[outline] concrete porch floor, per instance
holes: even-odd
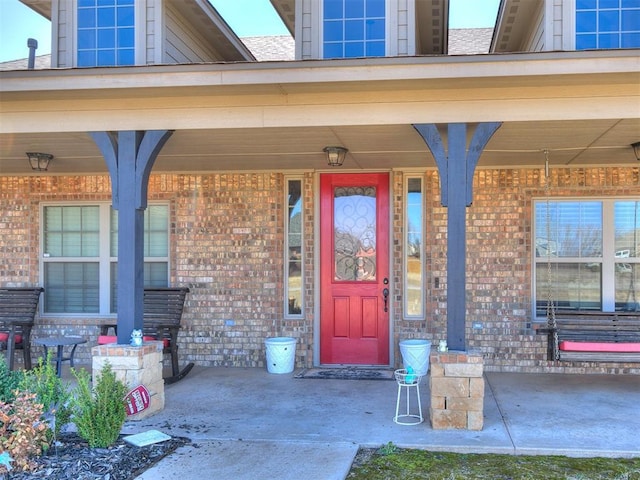
[[[544,454],[584,457],[640,457],[640,376],[532,374],[485,372],[484,427],[482,431],[434,430],[430,427],[428,377],[421,383],[421,399],[425,423],[413,426],[394,424],[397,382],[386,380],[349,380],[295,379],[293,374],[270,374],[263,368],[211,368],[195,367],[185,379],[165,387],[165,409],[152,417],[124,425],[123,434],[131,434],[156,429],[170,435],[190,438],[193,444],[180,449],[140,476],[136,480],[189,479],[210,478],[236,480],[271,479],[344,480],[359,447],[379,447],[390,442],[400,447],[467,453]],[[69,378],[67,366],[64,377]]]
[[[157,429],[170,435],[190,438],[194,444],[182,448],[142,475],[138,479],[201,478],[234,479],[344,479],[359,446],[378,447],[391,442],[399,447],[458,452],[624,457],[640,456],[640,376],[485,373],[484,427],[482,431],[434,430],[430,427],[428,379],[423,380],[421,397],[425,423],[413,426],[394,424],[397,383],[384,380],[341,380],[295,379],[292,374],[270,374],[264,369],[196,367],[184,380],[165,387],[166,405],[163,411],[142,421],[126,423],[122,433],[128,434]]]

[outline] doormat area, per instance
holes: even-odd
[[[315,379],[330,379],[353,380],[394,380],[394,371],[389,369],[375,369],[351,367],[343,368],[317,368],[305,369],[295,375],[294,378]]]

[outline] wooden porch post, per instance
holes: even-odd
[[[465,333],[466,311],[466,208],[472,204],[472,183],[475,169],[481,153],[491,137],[502,123],[490,122],[477,125],[467,150],[467,123],[448,123],[447,134],[448,148],[446,152],[442,138],[435,124],[413,124],[414,127],[422,137],[434,156],[440,176],[442,205],[447,207],[447,342],[450,349],[466,351]]]
[[[143,329],[143,280],[144,258],[143,242],[144,238],[144,211],[147,206],[147,193],[149,176],[154,162],[162,148],[173,132],[165,130],[149,131],[94,132],[90,133],[105,158],[110,174],[112,186],[112,207],[118,211],[118,255],[117,288],[118,344],[128,344],[133,329]]]

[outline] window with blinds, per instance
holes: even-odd
[[[544,318],[549,297],[557,310],[593,310],[598,311],[635,310],[639,308],[640,264],[638,260],[640,229],[638,210],[640,202],[619,200],[578,201],[574,200],[548,201],[541,200],[534,203],[535,213],[534,221],[535,303],[537,316]]]
[[[44,314],[106,314],[115,313],[117,309],[117,263],[118,247],[117,212],[107,204],[89,205],[44,205],[42,212],[42,262],[43,282],[45,289],[43,301]],[[169,268],[169,205],[153,204],[146,209],[144,219],[144,286],[168,286]]]

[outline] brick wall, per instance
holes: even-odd
[[[283,271],[284,231],[284,189],[286,180],[283,174],[266,172],[192,175],[161,174],[150,177],[149,199],[169,201],[171,213],[171,285],[186,285],[191,289],[183,319],[180,348],[181,362],[192,361],[204,366],[264,367],[265,337],[288,335],[297,338],[296,368],[313,365],[316,285],[315,243],[315,175],[309,171],[303,175],[305,279],[303,319],[284,319]],[[486,371],[499,371],[599,373],[611,372],[640,373],[638,365],[600,364],[556,364],[546,361],[546,337],[534,333],[531,316],[531,199],[544,197],[543,169],[478,169],[474,178],[474,203],[468,210],[467,259],[467,344],[483,353]],[[109,176],[85,176],[52,176],[0,177],[0,285],[34,285],[39,283],[39,247],[40,203],[46,201],[107,201],[111,198]],[[426,215],[426,319],[404,320],[402,310],[403,172],[392,172],[393,331],[396,348],[395,365],[400,365],[398,341],[405,338],[443,339],[446,331],[446,209],[441,206],[437,171],[424,172]],[[639,167],[551,169],[552,196],[563,197],[626,195],[640,197]],[[39,318],[33,336],[49,335],[61,329],[97,339],[99,318]],[[78,347],[78,361],[88,363],[90,342],[86,348]]]

